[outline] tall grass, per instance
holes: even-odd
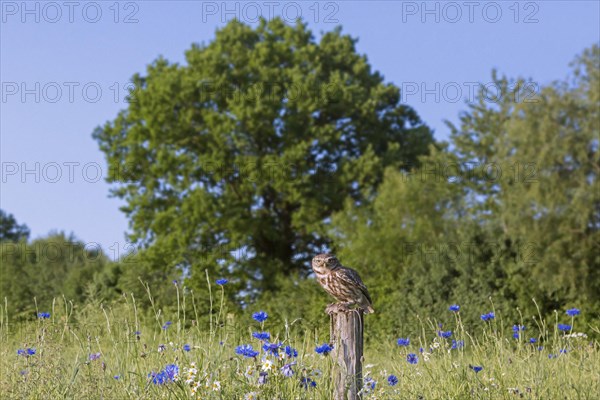
[[[315,347],[326,340],[329,326],[324,325],[322,331],[306,332],[296,328],[296,320],[286,320],[280,327],[270,321],[243,323],[249,319],[233,315],[224,309],[224,286],[215,286],[209,282],[210,294],[210,310],[198,310],[192,293],[177,289],[177,309],[167,315],[154,301],[147,287],[153,318],[141,319],[135,297],[125,295],[120,301],[109,306],[98,304],[75,305],[63,298],[55,299],[50,310],[38,310],[50,314],[49,318],[36,318],[20,323],[11,323],[10,306],[5,300],[0,316],[0,388],[3,399],[151,399],[156,398],[179,399],[329,399],[332,391],[330,373],[332,366],[331,356],[315,353]],[[599,333],[595,327],[577,327],[577,318],[558,313],[553,321],[543,321],[540,317],[519,321],[503,321],[500,315],[481,323],[477,333],[469,331],[461,322],[461,312],[448,311],[452,322],[442,326],[434,319],[422,319],[408,345],[397,345],[397,336],[381,341],[366,341],[363,373],[365,377],[364,398],[389,399],[596,399],[600,390],[600,356],[598,343],[588,338],[584,331]],[[254,358],[236,354],[236,347],[249,343],[258,354]],[[270,340],[261,340],[252,336],[253,332],[269,332]],[[558,330],[559,321],[572,326],[567,330]],[[271,354],[262,346],[273,342]],[[210,315],[206,325],[197,322]],[[366,337],[369,337],[367,316]]]

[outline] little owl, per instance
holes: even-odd
[[[366,287],[358,274],[355,270],[343,266],[333,254],[319,254],[312,259],[312,268],[316,275],[317,280],[326,292],[342,303],[341,305],[347,308],[355,304],[360,309],[368,313],[373,313],[372,301]]]

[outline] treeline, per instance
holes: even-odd
[[[2,294],[14,311],[31,312],[33,296],[45,304],[58,294],[77,301],[109,302],[130,293],[147,305],[147,282],[157,304],[166,309],[177,305],[177,292],[194,293],[201,307],[208,306],[207,279],[227,278],[228,307],[234,311],[254,303],[282,318],[303,318],[307,323],[322,324],[327,297],[310,276],[309,258],[326,249],[337,253],[343,264],[357,268],[372,293],[377,313],[369,318],[372,332],[409,332],[416,316],[445,316],[450,303],[462,304],[463,319],[469,324],[494,307],[514,323],[568,307],[580,307],[585,322],[597,324],[600,319],[600,196],[598,191],[600,112],[600,50],[596,44],[575,59],[569,77],[546,85],[531,85],[529,81],[492,75],[497,94],[481,91],[476,102],[468,105],[457,126],[450,124],[450,142],[434,142],[432,132],[411,107],[401,103],[399,89],[370,68],[365,56],[356,53],[355,40],[337,30],[324,34],[318,43],[304,25],[289,26],[276,19],[253,28],[233,21],[218,32],[213,42],[186,51],[186,64],[172,64],[162,58],[149,65],[145,76],[135,75],[136,99],[114,119],[93,132],[113,172],[107,179],[115,185],[112,194],[125,200],[124,210],[131,222],[130,240],[140,246],[135,256],[115,263],[102,254],[88,254],[82,244],[79,258],[39,260],[35,248],[45,241],[72,248],[74,239],[61,234],[28,242],[27,229],[3,213]],[[261,92],[260,82],[280,82],[281,91]],[[311,87],[306,96],[285,92],[288,87]],[[3,229],[8,219],[15,228]]]

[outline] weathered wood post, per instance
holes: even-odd
[[[364,317],[362,311],[356,310],[349,310],[334,306],[328,307],[326,311],[330,316],[331,320],[330,335],[333,346],[332,355],[334,363],[333,370],[333,381],[334,387],[333,400],[357,400],[362,398],[360,392],[362,388],[363,337]]]

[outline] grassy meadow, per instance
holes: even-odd
[[[268,313],[255,306],[248,307],[247,312],[253,319],[229,313],[223,307],[224,291],[228,289],[225,280],[219,280],[220,285],[213,284],[211,299],[212,310],[197,310],[193,297],[181,293],[178,299],[179,308],[171,313],[165,313],[153,303],[152,312],[154,319],[142,318],[134,297],[123,296],[122,301],[109,306],[87,304],[78,306],[58,298],[49,310],[38,309],[27,321],[12,323],[9,303],[2,306],[0,374],[2,399],[329,399],[332,387],[329,377],[332,361],[327,343],[329,326],[325,323],[320,330],[308,331],[299,328],[299,319],[275,323]],[[434,315],[414,327],[413,335],[382,340],[370,337],[366,315],[364,378],[363,399],[596,399],[600,390],[600,349],[597,340],[598,328],[577,325],[578,309],[556,311],[554,321],[503,321],[490,304],[490,310],[480,310],[481,324],[476,334],[467,330],[461,321],[461,313],[472,312],[467,305],[449,305],[447,319],[454,322],[440,325]]]

